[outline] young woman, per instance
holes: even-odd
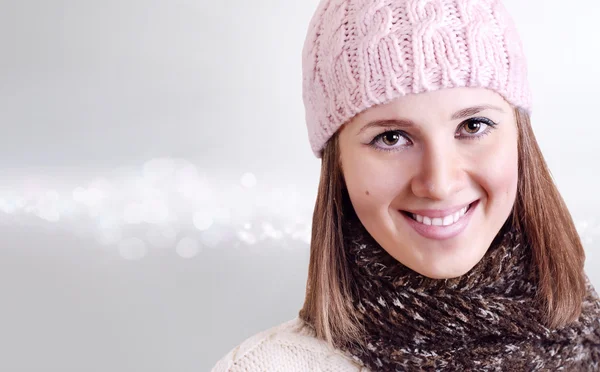
[[[428,370],[469,371],[600,371],[600,301],[584,272],[584,251],[570,215],[554,183],[533,134],[529,119],[531,108],[525,60],[518,34],[503,5],[497,0],[322,0],[311,22],[303,52],[304,99],[310,142],[315,155],[322,159],[321,179],[314,213],[306,298],[298,318],[259,334],[238,346],[218,363],[214,371],[405,371]]]

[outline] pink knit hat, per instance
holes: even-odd
[[[499,0],[321,0],[310,24],[303,50],[303,97],[310,143],[314,154],[320,159],[325,144],[342,125],[359,113],[375,105],[383,104],[404,95],[455,87],[482,87],[496,91],[513,105],[530,112],[531,98],[527,78],[527,66],[520,39],[511,18]]]

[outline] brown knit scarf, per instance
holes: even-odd
[[[541,322],[541,314],[535,300],[536,285],[532,275],[530,249],[521,243],[519,235],[511,231],[498,236],[482,260],[467,274],[455,279],[436,280],[425,277],[405,267],[388,254],[370,235],[356,218],[351,218],[344,230],[353,290],[354,305],[367,333],[362,340],[338,346],[359,362],[374,371],[600,371],[600,308],[598,296],[588,280],[588,293],[584,301],[582,314],[578,321],[561,329],[549,329]]]

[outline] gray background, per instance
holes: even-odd
[[[90,0],[1,0],[0,11],[0,371],[206,371],[229,350],[254,333],[295,317],[302,303],[308,256],[309,225],[320,165],[310,151],[303,120],[300,54],[306,28],[318,1]],[[534,95],[534,128],[549,165],[583,236],[588,256],[587,269],[594,284],[600,285],[598,243],[600,238],[598,156],[597,94],[600,48],[595,40],[600,4],[590,1],[532,1],[506,1],[519,26],[527,52]]]

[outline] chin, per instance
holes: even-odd
[[[459,277],[467,273],[477,265],[481,258],[473,257],[469,259],[453,260],[449,263],[448,260],[435,260],[438,262],[429,262],[423,265],[414,265],[414,267],[406,265],[414,271],[422,275],[432,279],[450,279]]]
[[[454,268],[451,270],[433,270],[426,268],[423,270],[413,270],[417,272],[422,275],[432,279],[450,279],[459,277],[465,274],[471,270],[473,266],[466,268]]]

